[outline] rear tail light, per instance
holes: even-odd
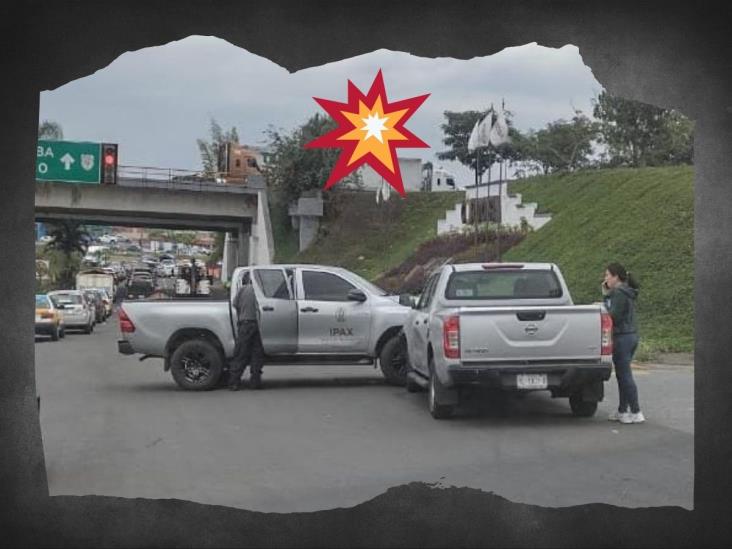
[[[613,326],[612,317],[607,313],[602,313],[601,318],[601,355],[612,355],[613,350],[612,335],[612,330]]]
[[[123,308],[120,308],[118,313],[120,328],[121,332],[126,333],[131,333],[135,331],[135,326],[127,315]]]
[[[445,319],[443,326],[443,345],[445,357],[454,359],[460,357],[460,347],[459,343],[460,339],[460,327],[459,316],[453,315]]]

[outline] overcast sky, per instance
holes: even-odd
[[[506,49],[492,56],[468,60],[420,58],[406,53],[382,50],[290,74],[283,67],[215,37],[194,36],[162,46],[125,53],[107,67],[94,74],[41,94],[40,120],[52,120],[62,124],[65,140],[119,143],[119,163],[128,165],[197,170],[202,169],[195,139],[208,137],[211,116],[225,128],[236,126],[242,144],[264,145],[264,131],[270,124],[288,131],[316,112],[324,113],[312,98],[317,97],[346,102],[348,78],[365,93],[378,70],[382,68],[389,102],[427,93],[431,95],[405,126],[430,145],[429,149],[397,149],[400,157],[420,157],[456,171],[460,184],[472,184],[471,171],[437,159],[435,154],[443,149],[441,125],[444,111],[482,110],[505,99],[506,108],[514,112],[514,124],[519,130],[537,129],[558,118],[570,119],[575,107],[591,115],[591,98],[603,90],[579,55],[579,49],[569,44],[557,50],[532,44]]]

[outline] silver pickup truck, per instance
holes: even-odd
[[[222,382],[235,346],[236,312],[232,306],[233,298],[240,288],[243,272],[251,272],[258,303],[262,341],[266,356],[265,366],[276,364],[378,364],[388,382],[402,385],[406,378],[406,365],[400,331],[411,308],[399,304],[399,297],[390,295],[361,277],[342,268],[312,265],[265,265],[234,269],[229,298],[224,300],[145,300],[126,302],[118,309],[122,338],[118,342],[119,353],[163,358],[165,371],[170,370],[175,381],[184,389],[207,390]]]
[[[610,378],[612,354],[612,320],[602,304],[574,306],[562,274],[555,264],[545,263],[473,263],[442,266],[428,278],[423,293],[406,320],[404,330],[408,363],[406,389],[412,393],[427,388],[429,412],[437,419],[449,417],[459,403],[461,389],[473,385],[514,392],[549,390],[553,397],[568,397],[572,411],[576,416],[593,416],[604,395],[604,382]]]

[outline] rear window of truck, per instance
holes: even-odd
[[[505,299],[542,299],[562,297],[563,293],[559,280],[555,273],[549,270],[497,270],[495,271],[469,271],[452,273],[448,282],[445,293],[445,298],[449,300],[482,300]]]

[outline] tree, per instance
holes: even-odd
[[[210,134],[211,140],[198,139],[197,142],[201,156],[204,175],[208,177],[215,177],[216,173],[220,171],[220,161],[223,148],[226,144],[231,143],[239,144],[239,139],[237,129],[233,127],[225,133],[215,119],[211,118],[210,129]]]
[[[270,161],[263,171],[267,184],[275,193],[279,199],[289,202],[301,196],[304,191],[323,188],[341,153],[341,149],[325,148],[305,149],[305,144],[335,129],[337,124],[328,116],[316,113],[303,124],[289,133],[283,133],[271,127],[265,132],[269,140],[272,153]],[[356,170],[341,180],[347,184],[361,186],[361,178]]]
[[[217,232],[214,239],[214,244],[213,249],[209,257],[209,262],[217,262],[223,259],[223,253],[225,241],[225,232]]]
[[[692,163],[693,135],[693,124],[679,112],[615,96],[602,92],[593,102],[593,114],[600,121],[601,142],[608,146],[609,165],[623,165],[636,167],[685,163]]]
[[[49,252],[50,270],[54,278],[58,281],[60,288],[65,289],[73,288],[75,281],[75,276],[79,269],[82,258],[85,254],[91,239],[88,233],[79,222],[70,220],[53,221],[50,225],[49,235],[53,238],[45,247]]]
[[[191,231],[177,231],[176,234],[176,240],[182,244],[189,247],[193,245],[197,238],[196,233]]]
[[[548,123],[546,127],[538,131],[530,130],[524,135],[517,131],[514,140],[517,160],[531,171],[539,171],[545,174],[557,171],[572,171],[590,165],[590,156],[593,151],[592,142],[597,138],[599,127],[597,123],[592,121],[579,110],[575,110],[575,114],[571,121],[561,119]]]
[[[449,149],[436,153],[439,160],[456,160],[468,167],[474,172],[478,168],[477,163],[478,155],[477,151],[470,152],[467,147],[469,139],[476,122],[482,119],[490,113],[494,123],[498,113],[489,109],[485,111],[466,111],[460,112],[446,111],[442,112],[447,121],[440,125],[444,135],[443,142]],[[511,141],[496,147],[485,147],[480,150],[480,170],[478,175],[482,176],[494,163],[506,160],[517,160],[516,149]],[[509,137],[514,138],[517,132],[513,127],[512,117],[513,113],[509,111],[505,111],[507,125],[509,126]]]
[[[53,121],[45,120],[39,125],[38,132],[38,139],[55,140],[63,140],[63,130],[60,124]]]

